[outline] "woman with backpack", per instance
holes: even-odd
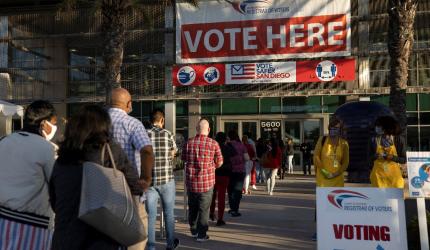
[[[230,180],[231,170],[232,169],[231,158],[238,154],[230,143],[225,133],[223,132],[218,132],[215,138],[219,145],[221,150],[224,161],[223,160],[223,165],[215,170],[215,185],[214,192],[210,209],[210,218],[213,222],[215,219],[215,212],[216,200],[218,200],[218,213],[216,226],[221,226],[226,224],[223,219],[225,207],[225,195]]]

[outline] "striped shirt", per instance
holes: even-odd
[[[185,173],[186,171],[186,184],[189,192],[198,193],[203,193],[209,191],[214,186],[215,180],[215,160],[219,162],[223,160],[222,154],[219,146],[217,142],[207,136],[202,135],[198,135],[193,138],[189,139],[187,143],[184,146],[182,154],[182,160],[186,162]]]
[[[141,175],[141,168],[140,151],[143,147],[152,145],[151,142],[143,125],[140,121],[135,118],[130,116],[124,111],[120,109],[116,108],[110,108],[109,112],[112,122],[112,135],[115,141],[120,144],[121,147],[125,152],[129,160],[137,170],[140,177]]]
[[[171,152],[173,151],[177,151],[176,143],[175,142],[174,137],[171,132],[165,129],[155,126],[154,125],[151,129],[147,130],[148,134],[153,146],[154,154],[155,158],[154,165],[152,173],[152,186],[158,186],[163,185],[169,182],[174,179],[173,172],[173,158]]]

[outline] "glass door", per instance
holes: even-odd
[[[318,139],[321,133],[321,121],[319,120],[304,120],[303,123],[303,138],[302,142],[307,142],[311,144],[313,149],[314,145],[315,146]]]
[[[243,135],[247,135],[254,141],[258,140],[257,139],[257,121],[242,121],[241,124],[242,131],[241,132],[241,137],[242,139]]]

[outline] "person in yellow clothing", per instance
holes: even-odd
[[[404,180],[402,176],[400,165],[405,163],[406,159],[404,149],[404,144],[400,137],[394,137],[395,131],[388,126],[379,120],[376,124],[375,128],[376,136],[372,139],[371,150],[373,162],[373,167],[370,175],[371,185],[372,187],[387,188],[404,188]],[[391,123],[384,123],[389,125]]]
[[[349,146],[347,141],[342,138],[343,132],[343,122],[334,116],[330,119],[329,126],[329,135],[320,137],[314,149],[314,157],[313,157],[316,175],[316,187],[344,187],[344,173],[349,163]],[[317,240],[317,234],[315,233],[312,237],[313,242]],[[315,215],[315,221],[316,219],[316,213]]]
[[[338,118],[334,117],[330,120],[329,127],[329,135],[327,136],[320,137],[316,145],[314,152],[314,164],[316,171],[316,183],[317,187],[344,187],[344,175],[349,163],[349,146],[347,141],[342,138],[343,124]]]

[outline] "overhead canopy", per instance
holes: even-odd
[[[0,100],[0,117],[3,116],[18,116],[22,117],[24,113],[24,108],[21,106],[10,103]]]

